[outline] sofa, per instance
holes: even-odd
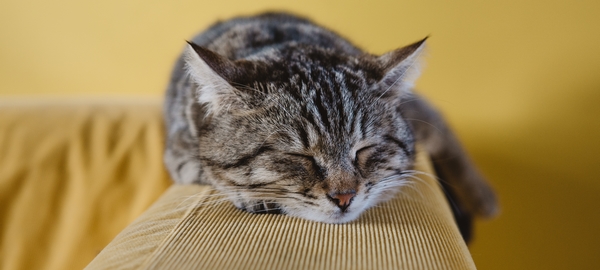
[[[281,215],[245,213],[237,209],[209,186],[193,185],[173,185],[162,164],[163,134],[160,99],[123,98],[119,99],[14,100],[0,103],[0,269],[340,269],[474,269],[475,265],[455,223],[448,203],[436,179],[426,154],[419,150],[416,168],[427,173],[401,191],[396,198],[369,210],[357,220],[348,224],[322,224]]]

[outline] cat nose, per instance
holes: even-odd
[[[352,190],[347,192],[341,193],[333,193],[327,194],[328,199],[335,203],[341,210],[343,213],[349,207],[352,200],[355,197],[356,193],[354,190]]]

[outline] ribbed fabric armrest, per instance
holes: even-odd
[[[426,155],[420,151],[417,161],[417,169],[424,172],[412,185],[404,187],[396,198],[369,210],[353,223],[339,225],[318,223],[282,215],[250,214],[238,210],[210,187],[195,185],[186,186],[174,185],[148,210],[120,234],[90,263],[86,269],[476,269],[472,258],[455,224],[450,210],[443,194],[435,179],[431,177],[432,170]]]

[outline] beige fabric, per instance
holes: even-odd
[[[238,210],[207,186],[173,186],[144,214],[114,239],[85,269],[341,269],[475,269],[474,264],[466,246],[461,238],[445,199],[435,180],[425,175],[420,175],[421,181],[415,181],[412,186],[405,187],[399,197],[368,211],[358,220],[349,224],[337,225],[312,222],[282,215],[263,215],[249,214]],[[431,168],[426,157],[421,153],[418,158],[419,170],[431,173]]]

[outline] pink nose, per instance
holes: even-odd
[[[355,197],[356,193],[355,191],[349,191],[351,192],[342,193],[338,193],[328,194],[327,197],[333,202],[343,211],[345,211],[349,206],[353,198]]]

